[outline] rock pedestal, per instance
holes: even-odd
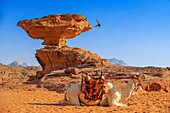
[[[99,56],[96,54],[91,53],[90,51],[79,48],[74,48],[66,46],[64,46],[62,47],[53,49],[53,48],[44,49],[40,49],[36,51],[36,57],[38,61],[43,68],[43,71],[40,72],[36,75],[40,77],[42,77],[41,76],[54,70],[61,69],[72,66],[72,67],[76,67],[81,68],[91,66],[100,66],[104,65],[106,66],[111,64],[107,61],[108,60],[103,59]]]
[[[41,66],[42,66],[43,70],[39,72],[37,72],[37,76],[40,78],[44,76],[45,74],[49,73],[54,70],[65,68],[71,66],[79,67],[86,66],[92,66],[111,65],[107,60],[103,59],[99,56],[96,54],[94,54],[87,50],[84,50],[80,48],[74,48],[66,46],[66,39],[74,38],[76,36],[81,34],[81,33],[89,30],[93,28],[91,26],[88,22],[87,19],[80,15],[76,14],[65,14],[61,15],[52,15],[46,16],[42,18],[37,18],[30,20],[25,20],[18,22],[18,26],[22,27],[32,39],[40,39],[44,40],[43,45],[47,45],[42,49],[40,49],[36,51],[36,57]]]

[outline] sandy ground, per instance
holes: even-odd
[[[92,106],[79,106],[63,105],[59,104],[59,101],[63,99],[64,97],[63,93],[59,93],[55,91],[50,91],[44,88],[37,88],[35,84],[29,84],[25,85],[21,84],[16,86],[18,86],[19,87],[7,88],[1,88],[0,91],[0,113],[170,113],[170,93],[162,91],[157,91],[145,92],[147,91],[139,92],[137,95],[133,96],[128,100],[123,103],[129,104],[128,105],[128,107],[120,107],[114,106],[110,107]]]

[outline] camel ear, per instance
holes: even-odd
[[[129,76],[132,80],[134,78],[134,74],[129,74]]]
[[[138,79],[140,77],[140,73],[135,73],[137,72],[130,74],[129,76],[133,79]]]
[[[140,73],[136,73],[134,76],[134,78],[138,79],[141,75]]]
[[[143,80],[147,79],[147,75],[142,73],[142,75],[141,73],[139,78],[142,80]]]
[[[147,75],[145,74],[143,74],[144,79],[147,79]]]

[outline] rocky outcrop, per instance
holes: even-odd
[[[161,91],[161,90],[166,92],[170,92],[170,81],[169,83],[170,79],[170,75],[169,77],[163,78],[154,78],[152,81],[151,79],[144,82],[142,87],[143,87],[144,90],[149,91]]]
[[[79,48],[74,48],[66,46],[62,46],[64,47],[53,49],[40,49],[36,51],[36,57],[38,61],[43,68],[43,71],[39,72],[38,72],[37,76],[40,77],[45,74],[51,72],[53,70],[65,68],[72,66],[73,67],[77,67],[79,68],[92,66],[96,67],[101,66],[107,66],[112,65],[106,59],[102,59],[101,57],[96,54],[91,53],[90,51]]]
[[[78,68],[71,67],[67,67],[69,68],[66,68],[64,72],[67,74],[75,74],[76,75],[80,73],[78,72],[80,72]]]
[[[26,31],[28,35],[34,39],[41,39],[45,41],[41,44],[47,45],[42,49],[40,49],[36,51],[36,57],[41,66],[42,66],[43,70],[37,72],[37,76],[38,78],[42,78],[45,74],[49,73],[54,70],[60,69],[72,66],[74,67],[78,67],[80,68],[84,66],[101,66],[103,65],[108,66],[112,64],[107,61],[96,54],[94,54],[87,50],[85,50],[78,48],[74,48],[66,46],[66,39],[74,38],[76,36],[82,33],[91,29],[92,29],[91,25],[88,22],[86,18],[80,15],[76,14],[64,14],[62,15],[52,15],[46,16],[42,18],[37,18],[29,20],[25,20],[18,22],[18,26],[20,26]]]
[[[4,65],[0,65],[0,85],[1,83],[12,82],[25,82],[30,78],[28,77],[33,77],[35,76],[37,71],[41,70],[41,67],[32,66],[22,67],[10,66]]]
[[[45,41],[41,44],[52,46],[51,45],[61,46],[65,46],[66,44],[66,39],[74,38],[76,36],[82,33],[83,32],[90,30],[92,28],[90,24],[88,23],[87,19],[80,15],[76,14],[64,14],[60,15],[53,15],[45,16],[41,18],[37,18],[29,20],[25,20],[18,22],[18,26],[22,27],[28,34],[31,37],[35,39],[41,39]]]

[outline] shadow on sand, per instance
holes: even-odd
[[[55,104],[51,103],[53,104],[49,103],[26,103],[30,105],[41,106],[71,106],[73,105],[60,104]]]

